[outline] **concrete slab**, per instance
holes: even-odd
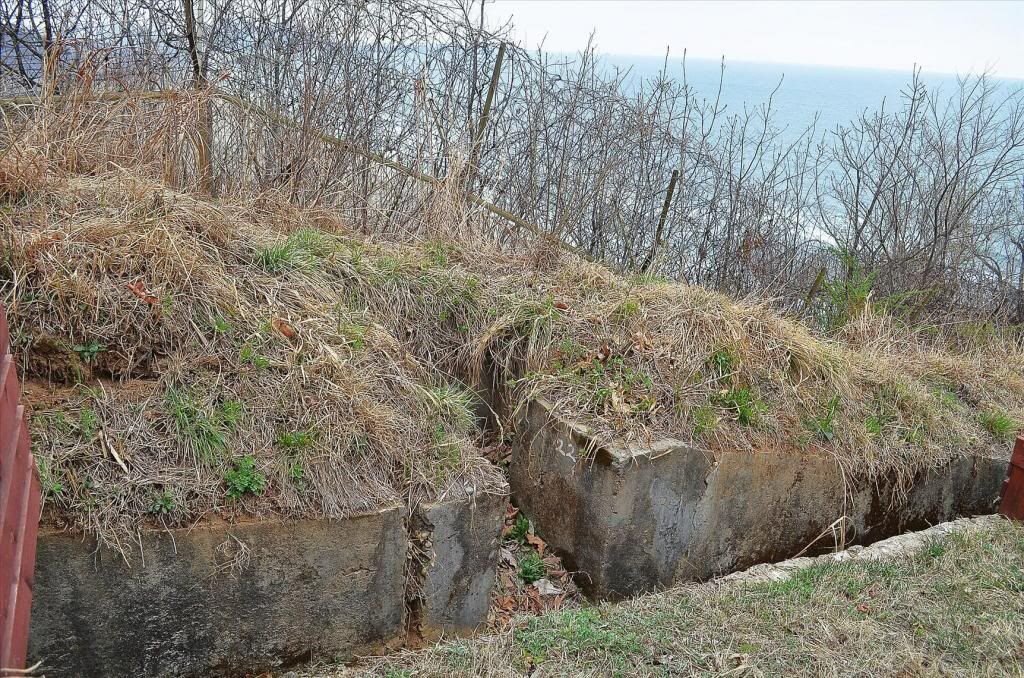
[[[915,476],[904,495],[893,477],[871,482],[846,478],[830,456],[780,451],[712,455],[666,439],[644,450],[595,446],[584,430],[553,419],[544,402],[532,402],[523,419],[512,455],[510,479],[514,500],[536,524],[541,535],[571,568],[582,572],[577,582],[591,597],[615,599],[684,581],[703,580],[765,562],[776,561],[834,544],[833,529],[852,543],[866,543],[961,516],[991,513],[1006,469],[1006,459],[965,458]]]
[[[404,639],[406,540],[405,510],[397,507],[340,521],[312,520],[201,525],[189,530],[151,531],[143,534],[144,565],[137,548],[131,569],[118,554],[81,537],[54,531],[40,531],[30,639],[30,663],[41,659],[47,676],[173,676],[253,674],[313,658],[343,659]]]
[[[442,636],[470,634],[486,622],[497,563],[499,541],[507,503],[507,485],[482,493],[420,506],[414,511],[412,525],[413,544],[423,556],[417,561],[417,586],[411,587],[414,631],[422,640],[432,641]]]

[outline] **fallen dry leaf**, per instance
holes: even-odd
[[[515,557],[510,550],[502,546],[499,550],[500,561],[513,568],[517,567],[517,561]]]
[[[290,340],[297,338],[297,331],[286,321],[275,317],[272,321],[272,325],[281,335]]]
[[[534,582],[534,585],[540,595],[545,596],[555,596],[563,593],[562,589],[553,584],[548,578],[543,578]]]
[[[157,304],[159,300],[155,295],[149,293],[144,283],[140,280],[133,283],[126,284],[126,287],[138,298],[151,306]]]
[[[533,534],[526,534],[526,540],[530,545],[535,547],[539,554],[543,556],[546,546],[546,542],[539,537]]]

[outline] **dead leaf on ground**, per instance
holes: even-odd
[[[126,286],[137,298],[152,306],[158,303],[159,299],[148,291],[144,283],[140,280],[133,283],[127,283]]]
[[[275,317],[272,321],[272,327],[288,340],[294,340],[297,336],[297,331],[286,321]]]
[[[546,546],[546,542],[542,539],[534,534],[528,533],[525,538],[530,545],[535,547],[539,555],[543,556]]]
[[[543,596],[554,596],[563,593],[563,590],[558,587],[545,577],[533,583],[538,592]]]

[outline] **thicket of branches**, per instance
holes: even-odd
[[[867,303],[884,304],[917,321],[940,313],[1024,323],[1024,94],[983,75],[964,79],[956,92],[932,92],[914,73],[898,102],[888,102],[835,129],[783,134],[775,125],[772,99],[741,111],[724,110],[712,93],[694,91],[679,68],[647,80],[607,66],[591,47],[570,58],[529,51],[509,42],[509,28],[488,26],[485,7],[473,0],[394,0],[323,3],[298,0],[1,0],[3,84],[8,93],[60,93],[62,81],[96,78],[90,86],[101,91],[185,88],[230,93],[247,106],[216,99],[197,109],[199,136],[169,172],[175,183],[217,193],[277,191],[300,203],[331,206],[365,232],[404,236],[423,227],[417,217],[434,186],[350,149],[361,148],[443,182],[454,198],[477,195],[616,269],[665,276],[735,294],[768,295],[799,312],[818,309],[818,299],[829,299],[826,323]],[[451,229],[477,228],[513,248],[529,233],[490,212],[468,221],[453,215]],[[498,73],[492,105],[485,117],[492,73]],[[672,172],[679,180],[662,219]]]

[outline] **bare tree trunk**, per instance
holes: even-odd
[[[201,105],[200,119],[198,127],[199,135],[196,146],[198,175],[200,190],[207,195],[214,195],[214,176],[212,159],[213,128],[212,103],[209,97],[205,97],[208,84],[205,61],[200,51],[198,29],[193,0],[182,0],[183,4],[185,31],[188,53],[192,69],[192,83],[194,89],[205,96]]]

